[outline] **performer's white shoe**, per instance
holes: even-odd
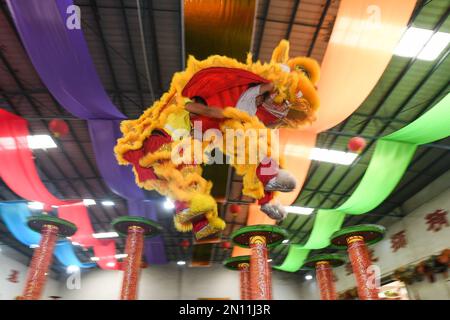
[[[280,169],[277,175],[273,178],[266,184],[265,189],[267,191],[272,191],[289,192],[293,190],[296,186],[296,180],[293,175],[288,172],[288,171],[281,169]]]
[[[284,206],[279,203],[269,203],[262,205],[260,209],[272,219],[279,221],[280,221],[286,218],[287,214],[286,210],[285,210]]]

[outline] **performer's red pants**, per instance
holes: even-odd
[[[265,187],[269,181],[273,178],[277,176],[279,169],[279,165],[274,159],[266,157],[258,166],[256,172],[257,177],[262,183]],[[264,191],[264,197],[258,200],[258,204],[263,205],[269,202],[273,197],[273,192]]]

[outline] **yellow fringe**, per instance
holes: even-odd
[[[316,85],[320,79],[320,69],[319,65],[317,61],[311,58],[305,57],[295,57],[297,58],[290,59],[287,63],[291,70],[294,70],[299,67],[303,68],[308,72],[310,81],[312,82],[312,84]]]
[[[180,232],[189,232],[192,230],[193,226],[191,222],[188,222],[182,223],[178,221],[176,215],[175,215],[173,219],[175,228]]]
[[[279,44],[273,51],[271,59],[271,63],[285,63],[288,61],[289,57],[289,50],[290,46],[288,41],[284,39],[282,40],[281,40]]]

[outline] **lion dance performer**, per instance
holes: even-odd
[[[224,56],[213,56],[201,61],[189,56],[186,70],[175,74],[168,91],[136,120],[126,120],[121,123],[122,138],[118,140],[115,151],[119,164],[132,166],[139,186],[148,190],[154,190],[174,200],[176,213],[174,219],[175,227],[182,232],[193,231],[198,240],[214,234],[225,228],[225,223],[218,215],[217,205],[210,193],[213,183],[203,178],[201,164],[211,160],[211,150],[217,147],[229,158],[238,159],[243,150],[245,162],[231,162],[237,173],[243,176],[243,194],[258,200],[262,211],[278,221],[286,216],[282,205],[271,202],[275,191],[288,192],[295,188],[295,179],[285,170],[281,169],[283,162],[273,155],[275,141],[268,132],[272,128],[284,127],[297,128],[306,123],[314,121],[314,114],[320,104],[315,86],[319,79],[319,66],[315,60],[304,57],[289,58],[289,43],[283,39],[273,52],[270,63],[252,62],[252,57],[249,53],[245,64]],[[229,131],[245,133],[243,143],[232,143],[239,140],[239,134],[224,142],[217,137],[226,137]],[[245,135],[249,130],[256,132],[257,146],[249,142],[249,136]],[[248,159],[262,149],[268,151],[255,162]]]

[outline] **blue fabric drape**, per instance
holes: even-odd
[[[4,222],[8,229],[14,236],[20,242],[27,246],[39,244],[41,237],[41,235],[28,227],[27,222],[27,218],[32,215],[25,202],[10,202],[8,203],[0,203],[0,217]],[[54,254],[61,263],[66,266],[73,265],[82,268],[87,268],[94,267],[96,263],[83,263],[78,259],[70,242],[66,240],[60,240],[56,245]]]

